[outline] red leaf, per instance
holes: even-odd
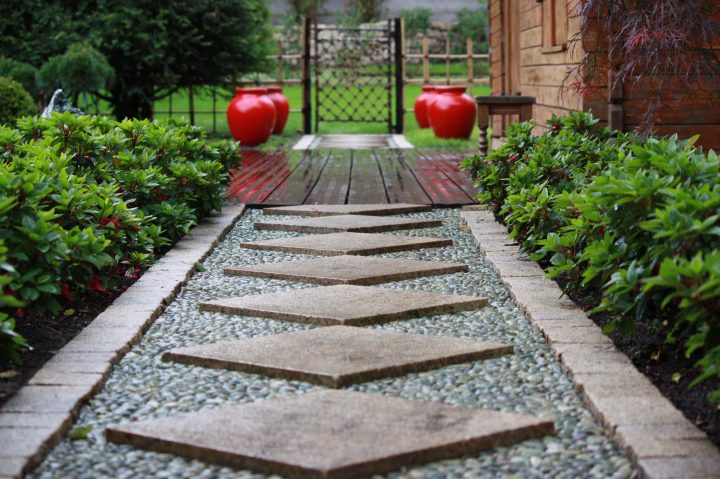
[[[159,188],[157,188],[153,190],[153,191],[156,197],[159,201],[164,201],[168,199],[169,197],[165,192],[165,191]]]
[[[15,313],[18,318],[22,318],[23,316],[23,310],[21,308],[17,308],[16,312]]]
[[[103,285],[101,280],[99,276],[95,275],[91,278],[91,279],[89,283],[87,284],[87,288],[92,291],[95,291],[105,293],[110,293]]]
[[[115,229],[119,229],[120,225],[119,220],[118,218],[110,217],[105,217],[100,219],[99,224],[102,227],[106,227],[107,225],[111,223],[113,224]]]
[[[62,283],[61,293],[64,298],[69,301],[73,301],[73,295],[70,289],[70,286],[66,283]]]

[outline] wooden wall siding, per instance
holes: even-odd
[[[690,90],[686,88],[681,80],[677,79],[671,82],[663,98],[665,105],[659,112],[655,133],[661,135],[667,135],[677,133],[679,137],[685,138],[700,134],[698,144],[709,149],[720,150],[720,86],[716,80]],[[647,85],[625,83],[623,90],[624,97],[623,104],[623,117],[625,129],[629,131],[635,129],[642,120],[642,115],[645,108],[646,91]],[[720,33],[713,44],[720,51]],[[720,10],[716,10],[714,20],[720,23]]]
[[[503,93],[504,78],[503,63],[503,54],[502,49],[503,45],[502,0],[489,0],[488,4],[489,12],[489,21],[490,33],[489,44],[490,66],[490,84],[493,95],[499,95]],[[498,117],[493,117],[492,122],[493,135],[497,137],[502,136],[503,132],[503,123]]]
[[[546,129],[545,122],[551,118],[553,114],[561,115],[573,111],[585,109],[585,102],[582,97],[563,88],[563,84],[570,70],[577,65],[584,53],[581,45],[571,44],[572,37],[579,31],[580,19],[572,5],[572,1],[558,0],[557,8],[565,7],[567,14],[567,25],[558,26],[557,32],[566,32],[564,40],[558,37],[554,39],[556,44],[566,43],[568,48],[558,51],[549,51],[548,40],[554,36],[547,31],[553,24],[544,23],[543,8],[547,9],[546,16],[552,11],[546,3],[535,0],[521,0],[520,22],[523,27],[521,31],[521,50],[520,55],[522,94],[536,97],[534,116],[538,124],[536,132],[540,133]]]
[[[505,94],[506,83],[505,70],[508,60],[520,66],[520,93],[536,97],[533,115],[538,124],[535,133],[540,133],[546,128],[544,124],[554,114],[560,115],[579,110],[591,112],[600,122],[600,126],[606,126],[608,115],[608,92],[607,84],[584,98],[572,92],[562,90],[563,81],[569,69],[577,65],[586,51],[595,50],[603,56],[608,49],[594,28],[586,33],[578,43],[569,43],[566,51],[548,52],[543,40],[548,35],[543,33],[543,14],[544,0],[511,0],[518,1],[519,57],[505,60],[504,56],[505,0],[489,0],[490,20],[491,86],[494,95]],[[720,99],[718,95],[718,85],[710,85],[705,89],[682,91],[679,79],[670,86],[666,101],[666,106],[660,111],[658,124],[655,130],[657,134],[677,134],[682,137],[701,135],[699,143],[707,148],[720,149]],[[625,84],[623,90],[623,112],[624,130],[629,131],[635,129],[642,120],[647,92],[643,85]],[[567,29],[568,43],[579,32],[582,20],[573,5],[575,0],[555,0],[567,6]],[[504,123],[494,117],[492,126],[496,135],[503,132]]]
[[[591,109],[605,119],[607,110],[606,100],[594,97],[585,99],[572,92],[563,90],[562,86],[569,70],[578,64],[584,52],[581,44],[568,45],[567,49],[561,51],[549,52],[543,40],[549,38],[543,32],[543,3],[536,0],[518,0],[519,56],[510,60],[519,65],[520,75],[520,94],[536,97],[534,116],[538,124],[537,133],[546,129],[545,123],[554,114],[561,115],[571,111]],[[490,0],[490,17],[491,85],[494,95],[504,94],[506,63],[502,60],[505,49],[503,42],[504,32],[497,30],[504,28],[504,2],[500,0]],[[581,20],[572,6],[574,0],[556,0],[560,5],[564,4],[567,11],[567,43],[579,31]],[[494,131],[501,132],[502,123],[496,118],[493,123]]]

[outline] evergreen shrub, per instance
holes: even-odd
[[[32,115],[37,113],[33,99],[24,87],[17,81],[7,77],[0,77],[0,125],[14,122],[18,118],[23,116]]]
[[[13,320],[21,320],[27,310],[57,314],[65,301],[87,290],[103,291],[115,287],[111,278],[121,275],[134,275],[211,211],[220,209],[227,180],[226,166],[238,159],[238,149],[234,142],[208,143],[201,129],[177,122],[168,123],[137,120],[115,121],[101,116],[79,116],[64,112],[48,118],[28,117],[18,120],[16,128],[0,126],[0,271],[0,355],[17,360],[17,348],[23,346],[22,339],[12,335]]]
[[[478,199],[489,206],[507,225],[513,238],[536,260],[546,264],[549,277],[560,279],[569,292],[598,300],[592,313],[604,312],[608,320],[605,331],[617,329],[626,335],[636,334],[641,327],[662,334],[669,343],[682,343],[688,356],[695,355],[700,372],[693,384],[720,374],[720,163],[716,154],[693,146],[696,138],[681,141],[675,136],[642,138],[595,127],[597,121],[584,112],[550,119],[548,131],[540,136],[532,136],[533,122],[514,124],[507,131],[507,143],[484,158],[476,156],[465,160],[464,166],[472,171],[480,190]],[[710,399],[720,401],[720,391],[715,391]]]

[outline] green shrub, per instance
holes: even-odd
[[[4,77],[0,77],[0,125],[12,123],[19,117],[36,114],[37,112],[32,98],[19,82],[10,78]]]
[[[25,339],[14,331],[15,325],[15,318],[3,311],[21,307],[23,303],[10,294],[9,284],[12,280],[11,274],[15,273],[14,269],[6,260],[7,247],[0,240],[0,269],[3,273],[0,276],[0,361],[5,362],[10,361],[15,362],[19,362],[19,357],[18,350],[27,346]]]
[[[40,89],[50,93],[58,88],[62,88],[67,95],[73,99],[73,103],[77,104],[80,93],[96,92],[108,88],[114,78],[114,71],[103,54],[86,43],[77,43],[69,46],[64,54],[51,57],[39,70],[37,76],[37,82]]]
[[[474,52],[487,52],[487,43],[486,30],[488,22],[487,15],[487,8],[481,8],[477,10],[471,10],[467,8],[463,8],[457,15],[457,22],[451,32],[451,39],[452,49],[454,53],[465,53],[466,49],[466,38],[472,39]]]
[[[4,57],[0,57],[0,77],[6,77],[11,78],[22,84],[25,89],[34,97],[37,96],[38,92],[36,81],[37,69],[29,64]]]
[[[404,20],[406,35],[411,41],[420,33],[425,34],[428,32],[431,26],[432,11],[425,7],[418,7],[414,8],[401,10],[400,14]]]
[[[720,163],[716,154],[693,146],[694,140],[679,141],[676,137],[643,139],[592,127],[596,123],[588,114],[577,113],[550,120],[550,131],[538,137],[532,136],[532,122],[514,125],[508,130],[508,143],[485,158],[468,158],[464,164],[476,177],[480,191],[479,200],[489,205],[509,227],[510,233],[535,260],[547,262],[548,276],[561,279],[569,291],[587,298],[599,298],[593,312],[606,312],[609,319],[605,329],[611,331],[617,328],[626,335],[634,334],[640,325],[662,332],[669,342],[683,341],[688,356],[702,350],[698,365],[702,371],[695,382],[720,374]],[[710,397],[715,401],[720,400],[719,390]]]
[[[65,113],[46,118],[30,117],[19,120],[16,128],[0,127],[0,267],[4,272],[0,284],[4,288],[0,300],[0,354],[17,360],[16,348],[23,346],[22,339],[13,335],[13,315],[25,309],[56,314],[64,299],[87,290],[113,289],[111,275],[130,274],[150,264],[156,254],[181,237],[206,214],[221,208],[227,177],[225,163],[230,164],[238,158],[238,145],[221,142],[218,149],[207,143],[203,131],[185,124],[129,120],[119,122],[103,117],[81,116]],[[12,300],[3,299],[6,291]]]

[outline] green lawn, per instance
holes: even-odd
[[[405,114],[405,134],[409,142],[418,147],[465,147],[474,148],[477,143],[478,130],[476,128],[469,140],[444,140],[435,138],[431,130],[419,128],[412,112]],[[339,123],[321,122],[318,133],[335,134],[341,133],[349,134],[387,133],[387,124],[355,123]],[[213,131],[213,115],[209,113],[197,113],[197,111],[212,111],[212,95],[208,91],[195,93],[195,122],[209,131]],[[300,113],[291,113],[288,123],[282,136],[274,138],[267,144],[265,148],[274,148],[294,142],[302,132],[302,117]],[[216,108],[219,112],[215,117],[215,126],[220,135],[230,135],[224,113],[226,106],[230,100],[230,95],[218,92],[216,99]],[[302,103],[302,91],[300,86],[293,85],[284,87],[284,92],[290,103],[291,107],[299,109]],[[405,102],[406,108],[411,108],[422,89],[417,85],[407,85],[405,89]],[[188,110],[187,94],[183,92],[172,96],[173,111]],[[165,99],[156,103],[156,118],[167,118],[169,106],[169,99]],[[481,86],[474,86],[472,95],[486,95],[490,93],[489,87]],[[173,117],[181,116],[188,117],[188,115],[174,113]]]

